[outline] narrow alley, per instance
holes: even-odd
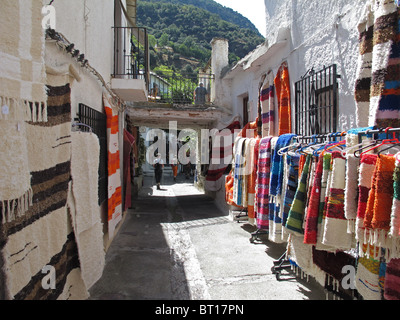
[[[165,176],[161,190],[157,190],[152,177],[146,177],[138,198],[134,200],[133,208],[129,210],[126,219],[107,252],[105,269],[102,277],[90,290],[91,300],[284,300],[319,300],[327,298],[323,288],[310,278],[309,282],[295,277],[289,273],[282,273],[282,281],[277,281],[276,276],[272,273],[273,261],[278,259],[285,251],[285,246],[272,243],[262,236],[252,244],[249,240],[255,229],[244,221],[240,222],[234,221],[216,207],[213,200],[201,193],[181,175],[175,184],[172,177]]]

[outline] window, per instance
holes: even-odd
[[[243,126],[245,126],[249,121],[249,112],[248,108],[249,104],[249,100],[248,96],[247,96],[243,98]]]
[[[83,104],[79,104],[79,108],[78,115],[80,122],[87,125],[91,127],[93,132],[98,136],[100,145],[100,151],[99,174],[99,187],[98,191],[99,201],[100,206],[103,202],[103,201],[107,200],[108,177],[107,160],[108,155],[107,140],[107,119],[106,115],[91,108]],[[89,128],[83,126],[79,128],[83,131],[89,131]]]
[[[326,134],[337,131],[338,90],[338,84],[337,79],[341,77],[337,73],[337,66],[334,64],[317,72],[312,69],[299,81],[295,85],[295,134],[307,136],[317,134]]]

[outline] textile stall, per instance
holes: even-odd
[[[292,134],[285,134],[278,137],[256,138],[257,148],[250,147],[253,137],[238,135],[234,148],[234,165],[230,177],[233,181],[228,198],[231,204],[249,208],[253,205],[250,195],[255,192],[254,209],[249,210],[249,222],[268,235],[268,240],[275,243],[287,243],[287,251],[276,264],[278,274],[283,262],[298,274],[313,278],[338,298],[400,299],[400,283],[397,275],[400,258],[400,189],[399,185],[400,169],[400,128],[375,129],[367,127],[352,129],[346,132],[309,136],[299,136]],[[254,190],[248,188],[249,177],[256,180]],[[342,270],[354,270],[354,276],[349,283],[347,273]],[[386,273],[389,281],[386,287]],[[249,167],[245,168],[250,158]]]

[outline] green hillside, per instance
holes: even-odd
[[[138,26],[146,27],[150,35],[151,59],[151,68],[153,69],[162,65],[167,65],[173,69],[184,70],[191,72],[202,66],[209,60],[211,51],[210,41],[215,37],[222,37],[229,40],[230,62],[233,63],[247,54],[264,41],[264,39],[255,28],[250,21],[232,10],[224,7],[211,0],[139,0],[137,13],[138,21]],[[225,20],[220,17],[237,22],[237,24]],[[207,10],[216,10],[213,13]],[[194,2],[197,6],[190,4]]]

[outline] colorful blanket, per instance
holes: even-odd
[[[234,142],[234,131],[240,129],[240,123],[237,119],[228,126],[216,134],[214,142],[212,148],[212,155],[210,160],[210,164],[207,173],[206,180],[205,184],[206,190],[213,191],[219,191],[222,186],[222,179],[221,179],[227,168],[232,161],[232,153]]]
[[[320,209],[321,191],[321,186],[323,170],[324,157],[320,156],[318,160],[317,166],[315,172],[315,176],[312,187],[309,201],[307,211],[305,225],[304,239],[304,243],[311,244],[316,244],[317,240],[318,222]]]
[[[108,154],[108,235],[111,240],[113,238],[116,227],[122,218],[122,197],[121,188],[120,165],[120,157],[118,137],[119,129],[119,121],[118,112],[112,102],[110,97],[103,95],[103,100],[105,112],[107,116],[107,132]]]
[[[274,134],[275,107],[274,102],[275,97],[274,86],[274,80],[272,71],[267,74],[267,75],[264,83],[262,87],[260,95],[261,104],[262,112],[261,110],[262,120],[262,137],[269,136],[273,136]]]
[[[269,213],[269,183],[270,177],[271,155],[271,141],[272,137],[264,137],[260,142],[259,152],[258,167],[257,187],[256,192],[256,221],[258,229],[268,229]]]
[[[291,121],[290,90],[290,84],[288,67],[285,61],[280,67],[277,72],[274,82],[277,97],[278,105],[279,133],[278,131],[279,136],[293,132],[292,131]]]
[[[377,159],[377,161],[374,172],[372,186],[369,194],[364,221],[364,227],[369,230],[369,243],[382,247],[387,247],[387,236],[390,229],[391,214],[393,199],[393,175],[395,167],[395,158],[391,155],[380,155]]]
[[[363,154],[360,161],[359,178],[359,188],[358,205],[356,223],[356,231],[355,235],[357,240],[361,243],[365,243],[366,240],[364,236],[365,229],[364,226],[364,221],[367,205],[369,193],[371,189],[373,182],[373,176],[377,159],[377,155],[373,154]]]
[[[384,298],[387,300],[400,300],[400,259],[393,259],[387,264],[386,269],[384,288]]]
[[[400,112],[399,105],[400,97],[399,93],[400,85],[400,79],[398,69],[400,62],[400,52],[399,47],[400,43],[399,14],[399,9],[394,0],[378,0],[366,6],[365,11],[359,24],[360,44],[360,55],[358,69],[358,79],[356,82],[356,88],[355,95],[357,103],[357,122],[358,126],[363,126],[370,125],[384,128],[389,127],[398,127],[400,124]]]
[[[296,155],[287,155],[288,168],[286,189],[285,192],[283,209],[282,216],[282,222],[283,230],[282,239],[285,240],[285,233],[286,235],[285,228],[287,221],[288,216],[295,196],[298,184],[298,170],[299,160],[300,156]]]
[[[261,138],[255,138],[251,139],[250,146],[249,154],[250,154],[251,171],[250,175],[248,179],[248,213],[249,221],[255,219],[255,202],[256,184],[258,168],[259,148]]]
[[[337,248],[343,250],[347,250],[351,248],[351,234],[347,232],[347,221],[344,214],[344,200],[345,178],[345,170],[346,162],[340,151],[334,151],[332,154],[332,166],[331,181],[328,193],[327,206],[325,218],[324,231],[322,242],[325,245]]]
[[[312,155],[308,155],[302,172],[301,178],[298,185],[296,192],[288,217],[286,224],[286,228],[292,233],[304,237],[303,220],[304,219],[306,200],[307,202],[306,195],[307,191],[306,189],[312,157]]]

